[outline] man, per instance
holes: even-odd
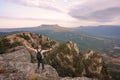
[[[41,62],[42,64],[42,70],[44,70],[44,55],[43,54],[47,52],[52,50],[52,48],[51,48],[47,50],[43,50],[41,49],[41,45],[37,46],[37,49],[32,48],[26,45],[25,46],[36,53],[37,54],[36,58],[37,56],[37,60],[38,64],[37,69],[39,69],[40,65]],[[41,58],[38,58],[38,54],[40,54],[41,56]],[[38,53],[38,52],[39,52],[40,53]]]

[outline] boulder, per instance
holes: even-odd
[[[10,49],[9,52],[10,53],[1,54],[0,56],[2,56],[1,60],[3,58],[5,59],[3,60],[9,61],[22,62],[30,62],[31,60],[30,54],[28,50],[23,46],[18,46],[18,47]]]

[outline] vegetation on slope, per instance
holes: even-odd
[[[13,43],[10,43],[10,40],[4,37],[5,38],[1,38],[0,41],[0,54],[4,53],[9,49],[17,46],[21,46],[22,44],[22,43],[17,41]]]

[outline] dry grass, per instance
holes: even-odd
[[[31,73],[29,76],[29,79],[27,80],[37,80],[37,75],[35,73]]]

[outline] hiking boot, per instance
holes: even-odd
[[[43,73],[47,70],[44,69],[42,69],[41,72]]]
[[[37,69],[36,68],[35,73],[40,73],[40,71],[41,70]]]

